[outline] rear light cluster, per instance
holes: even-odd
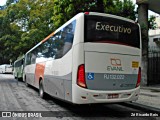
[[[81,64],[78,68],[77,75],[77,83],[80,87],[87,88],[85,78],[85,67],[83,63],[82,66]]]
[[[136,86],[137,88],[140,84],[141,80],[141,67],[139,67],[138,76]]]
[[[84,12],[84,14],[89,15],[89,12]]]

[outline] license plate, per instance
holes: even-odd
[[[108,94],[108,99],[115,99],[119,97],[119,94]]]

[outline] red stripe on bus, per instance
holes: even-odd
[[[44,39],[41,41],[43,43],[49,39],[50,37],[54,35],[54,32],[52,33]]]
[[[37,65],[36,63],[35,76],[35,80],[40,80],[41,77],[43,80],[44,76],[45,64],[46,63],[38,63]]]

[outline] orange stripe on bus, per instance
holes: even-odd
[[[40,42],[42,42],[42,43],[46,41],[52,36],[54,35],[54,32],[52,33]]]
[[[46,63],[40,63],[36,64],[35,76],[35,80],[39,80],[41,77],[43,80],[44,76],[45,64]]]

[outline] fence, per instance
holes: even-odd
[[[160,52],[149,52],[148,59],[148,80],[147,84],[149,85],[160,84]]]

